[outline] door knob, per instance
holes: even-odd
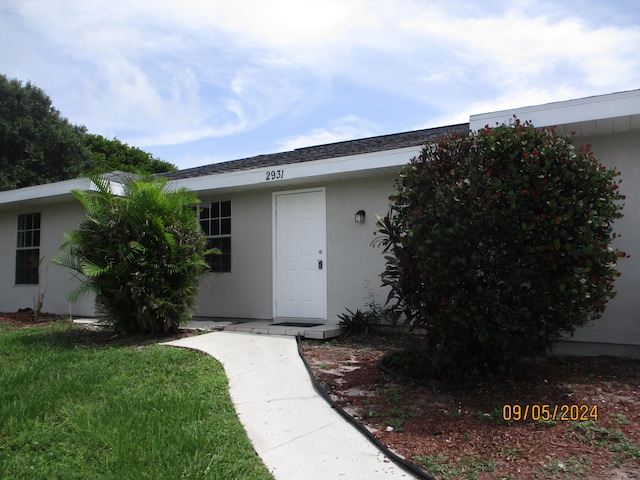
[[[321,270],[323,269],[323,262],[320,258],[318,261],[318,269]]]

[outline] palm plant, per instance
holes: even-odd
[[[96,187],[96,191],[76,191],[72,192],[86,210],[86,217],[78,229],[67,234],[60,253],[55,259],[57,264],[73,269],[80,281],[80,286],[70,294],[70,300],[74,301],[88,293],[95,293],[96,309],[119,330],[138,333],[161,333],[174,331],[191,317],[200,281],[208,269],[204,256],[218,251],[207,251],[206,242],[193,207],[199,202],[195,193],[184,189],[171,189],[165,179],[147,177],[143,179],[128,178],[124,181],[122,195],[115,195],[106,176],[91,176],[91,180]]]

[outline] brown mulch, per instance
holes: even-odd
[[[329,387],[332,400],[364,425],[383,443],[396,453],[416,464],[435,478],[504,479],[576,478],[599,479],[640,479],[640,361],[610,357],[536,358],[517,365],[515,378],[473,389],[453,391],[439,390],[399,379],[384,373],[377,366],[378,360],[387,352],[404,347],[401,337],[380,335],[353,339],[325,341],[303,340],[299,346],[317,381]],[[557,415],[565,414],[566,418],[543,422],[541,405],[549,405],[549,415],[557,405]],[[503,414],[516,416],[512,405],[520,405],[520,416],[528,419],[504,421]]]

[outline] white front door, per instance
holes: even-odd
[[[326,201],[324,189],[274,193],[274,317],[327,319],[326,230]]]

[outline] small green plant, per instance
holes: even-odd
[[[353,334],[362,334],[369,335],[374,329],[382,324],[388,323],[388,316],[386,311],[376,300],[375,293],[371,287],[370,281],[366,280],[365,283],[366,296],[364,298],[366,301],[366,309],[358,309],[354,312],[346,308],[346,313],[338,315],[339,320],[339,325],[343,330],[343,335],[345,338]]]
[[[375,294],[370,281],[366,279],[365,284],[366,297],[365,295],[366,304],[365,302],[366,307],[365,314],[368,317],[372,324],[377,325],[386,324],[390,323],[390,317],[389,313],[381,304],[377,302]]]
[[[364,420],[374,418],[379,418],[381,415],[378,411],[371,409],[369,410],[368,410],[362,414],[362,417]]]
[[[401,403],[403,399],[403,395],[401,389],[396,387],[385,389],[379,391],[378,396],[381,400],[387,403],[396,405]]]
[[[522,454],[522,449],[520,448],[504,447],[503,450],[503,454],[505,458],[507,461],[511,461],[520,457],[521,452]]]
[[[488,472],[492,472],[496,469],[494,462],[490,460],[482,460],[475,456],[467,456],[460,459],[455,466],[447,465],[449,458],[442,455],[426,455],[424,456],[417,456],[412,459],[422,466],[429,474],[437,476],[446,480],[453,479],[457,479],[476,480],[478,477],[477,473]]]
[[[419,415],[418,414],[410,409],[402,407],[394,407],[389,410],[390,415],[398,417],[407,419],[410,418],[415,418]]]
[[[398,408],[392,408],[387,412],[390,417],[388,422],[390,426],[394,428],[398,433],[404,431],[405,424],[410,418],[414,418],[418,416],[418,414],[408,409],[402,407]]]
[[[456,469],[446,464],[448,457],[441,455],[425,455],[423,456],[417,456],[413,458],[414,461],[421,465],[424,469],[426,471],[432,475],[437,475],[447,479],[458,473]]]
[[[536,421],[537,424],[548,428],[557,425],[557,421],[552,419],[547,420],[543,420],[541,419]]]
[[[619,429],[609,429],[597,426],[596,422],[592,420],[578,422],[572,422],[568,435],[584,443],[600,448],[605,448],[610,451],[617,454],[621,458],[636,458],[640,457],[640,446],[634,443]]]
[[[339,325],[343,331],[343,337],[346,338],[351,335],[356,334],[368,334],[372,326],[369,318],[359,309],[354,312],[346,308],[346,313],[340,314],[338,315],[339,321]]]
[[[593,444],[601,448],[606,442],[606,438],[609,434],[609,430],[603,427],[598,427],[595,421],[589,420],[590,421],[578,422],[573,422],[570,426],[568,435],[584,443]]]
[[[631,423],[628,418],[624,414],[620,413],[610,413],[609,415],[614,419],[614,423],[618,425],[628,425]]]
[[[397,417],[393,417],[388,420],[387,424],[395,430],[393,431],[399,432],[399,433],[404,431],[404,427],[406,420],[403,418]]]
[[[590,459],[585,455],[581,455],[578,457],[571,457],[565,461],[556,459],[550,459],[544,466],[545,470],[549,471],[554,477],[569,475],[579,477],[583,476],[590,471]]]

